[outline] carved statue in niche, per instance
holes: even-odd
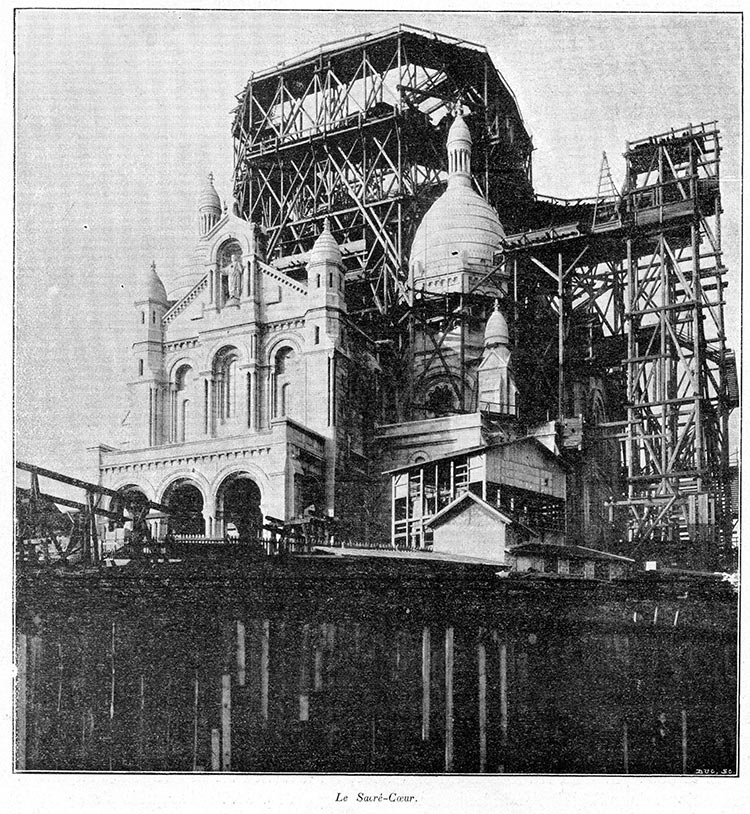
[[[228,281],[228,294],[230,300],[239,300],[242,293],[242,282],[243,272],[239,254],[235,252],[231,254],[231,262],[225,267]]]

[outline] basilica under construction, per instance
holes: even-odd
[[[513,93],[482,46],[402,25],[392,30],[334,43],[250,76],[233,116],[234,186],[223,202],[208,174],[197,198],[195,245],[185,247],[186,262],[171,280],[162,280],[158,263],[145,270],[134,314],[140,334],[126,375],[131,395],[128,444],[97,448],[101,485],[169,508],[168,516],[152,520],[157,534],[210,539],[256,536],[269,516],[283,523],[310,516],[330,518],[337,544],[490,556],[493,549],[523,545],[530,556],[558,547],[560,568],[573,568],[576,551],[690,567],[729,568],[733,557],[728,419],[739,398],[734,354],[725,343],[718,125],[704,122],[627,143],[625,186],[616,189],[605,158],[593,197],[572,201],[540,195],[532,185],[532,142]]]

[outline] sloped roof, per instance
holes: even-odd
[[[480,497],[471,492],[467,491],[455,499],[431,518],[425,522],[425,526],[430,527],[440,526],[454,516],[466,510],[471,504],[476,504],[488,514],[506,525],[513,525],[524,529],[534,536],[537,536],[532,530],[516,521],[508,514],[488,503]]]
[[[383,472],[388,475],[449,459],[505,447],[524,442],[531,443],[555,462],[561,469],[566,470],[567,466],[560,457],[549,449],[537,436],[527,435],[507,441],[496,441],[465,449],[456,450],[422,461],[403,465]]]

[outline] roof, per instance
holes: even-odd
[[[474,503],[497,519],[507,524],[514,524],[515,522],[511,516],[500,510],[494,507],[475,494],[467,491],[455,499],[431,518],[425,522],[425,526],[432,527],[441,525],[449,519],[451,515],[460,514],[469,504]]]
[[[565,465],[558,455],[553,452],[535,436],[528,435],[508,441],[493,442],[470,448],[450,452],[427,460],[404,465],[384,471],[383,474],[392,474],[428,464],[463,456],[470,455],[485,451],[510,446],[522,442],[531,442],[555,461],[561,468],[566,469]]]
[[[519,120],[524,140],[531,142],[515,96],[504,77],[494,64],[486,46],[409,25],[399,24],[391,28],[375,33],[366,33],[326,43],[263,70],[253,72],[244,90],[236,96],[239,103],[233,128],[239,138],[238,122],[249,87],[268,82],[272,83],[282,73],[288,79],[307,77],[316,71],[322,59],[343,64],[351,60],[348,51],[368,47],[368,59],[377,70],[383,71],[390,65],[391,53],[380,54],[381,48],[396,37],[411,44],[412,57],[426,61],[437,70],[451,64],[451,59],[465,71],[489,68],[487,79],[491,90],[495,86],[506,103],[508,113]],[[456,49],[461,49],[461,60],[456,61]],[[431,53],[432,59],[426,59]]]
[[[563,545],[548,543],[529,542],[514,546],[508,551],[512,555],[531,555],[536,554],[544,556],[554,556],[568,558],[590,559],[634,563],[633,559],[628,557],[577,545]]]

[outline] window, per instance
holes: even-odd
[[[174,383],[171,395],[171,421],[170,434],[172,442],[183,442],[189,439],[189,384],[188,377],[192,368],[186,364],[181,366],[174,374]]]
[[[237,382],[238,354],[236,348],[226,346],[216,355],[213,366],[214,396],[212,412],[217,420],[222,423],[235,416],[237,409]]]
[[[153,311],[152,312],[152,324],[156,324],[156,314],[155,310]]]
[[[316,345],[320,343],[320,328],[319,326],[315,326],[314,333],[314,344],[317,344]]]
[[[143,359],[139,359],[138,366],[139,376],[142,376],[144,372],[144,364]]]
[[[142,311],[141,314],[141,324],[145,324],[145,312]]]
[[[274,377],[273,412],[275,417],[282,417],[291,415],[294,411],[294,380],[296,368],[296,358],[294,350],[290,347],[284,347],[277,352],[274,361]]]

